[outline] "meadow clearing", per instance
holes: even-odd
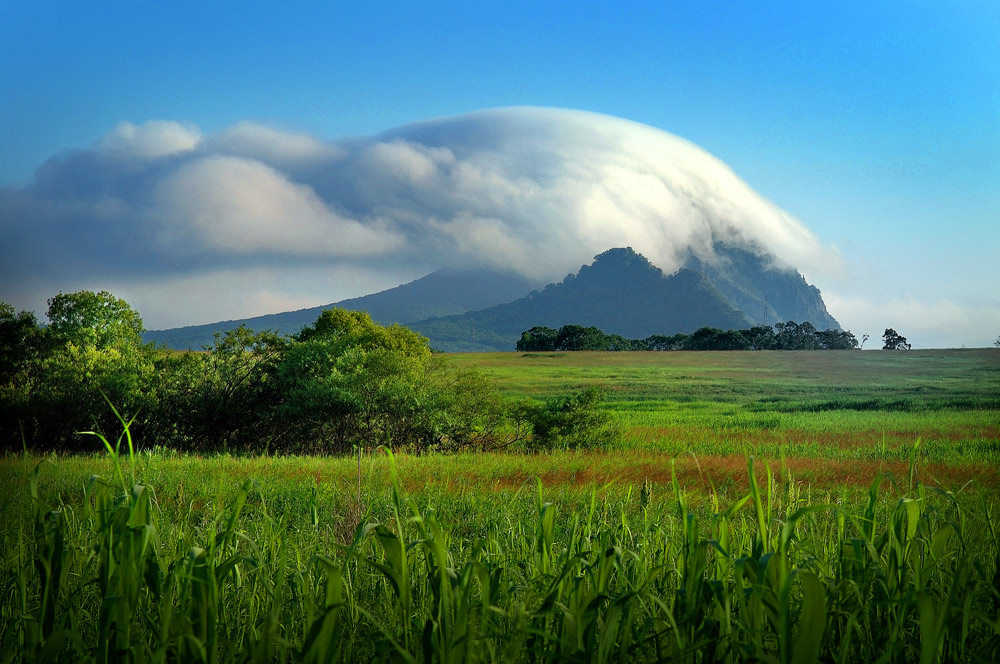
[[[357,461],[341,457],[186,455],[158,449],[129,456],[124,438],[118,456],[102,453],[54,458],[17,454],[0,459],[2,551],[0,657],[3,661],[375,661],[984,662],[1000,659],[1000,578],[997,517],[1000,461],[1000,350],[895,351],[456,354],[449,362],[478,366],[508,394],[543,399],[595,384],[603,389],[623,436],[598,449],[527,455],[516,451],[448,454],[369,451],[362,461],[361,504],[357,504]]]

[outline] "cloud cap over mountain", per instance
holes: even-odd
[[[122,123],[90,148],[59,155],[43,165],[27,185],[0,190],[0,231],[6,239],[0,253],[0,298],[25,308],[44,309],[44,298],[60,290],[111,287],[142,311],[150,327],[186,324],[324,303],[395,285],[444,266],[505,268],[537,280],[557,280],[593,255],[614,246],[630,245],[669,273],[689,249],[709,261],[715,241],[762,248],[810,276],[837,263],[837,253],[821,245],[807,227],[753,191],[722,162],[691,143],[663,131],[621,119],[586,112],[532,107],[496,109],[405,126],[371,138],[330,141],[245,122],[213,135],[175,122]]]

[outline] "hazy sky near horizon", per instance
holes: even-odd
[[[844,327],[875,336],[891,325],[920,346],[992,344],[1000,330],[1000,2],[791,2],[737,3],[688,1],[656,3],[355,3],[187,2],[153,3],[0,2],[0,193],[30,188],[74,152],[106,148],[131,125],[186,128],[195,138],[231,136],[234,127],[266,127],[323,142],[368,137],[414,122],[495,107],[528,105],[580,109],[644,123],[682,137],[722,160],[753,189],[808,227],[821,245],[841,257],[844,268],[836,272],[803,268]],[[412,276],[357,268],[330,296],[297,285],[295,265],[263,292],[239,293],[243,280],[221,283],[232,295],[222,317],[244,316],[341,299]],[[158,311],[153,289],[135,287],[148,327],[209,322],[211,302],[168,302]],[[0,207],[0,228],[32,223],[9,205]],[[11,281],[0,298],[42,310],[36,293],[18,300]],[[70,291],[77,282],[52,280],[51,285]]]

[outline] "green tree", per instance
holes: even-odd
[[[457,447],[482,442],[501,427],[506,414],[498,394],[470,372],[455,374],[447,370],[440,359],[432,356],[427,339],[401,326],[384,327],[373,322],[367,313],[333,308],[324,312],[314,325],[303,329],[286,353],[275,374],[280,401],[275,411],[276,421],[283,424],[300,441],[310,441],[315,449],[341,454],[356,448],[358,458],[358,503],[361,508],[361,457],[363,450],[380,445],[413,447],[422,450],[438,445]]]
[[[330,452],[346,452],[356,445],[360,448],[410,440],[419,433],[413,429],[421,419],[418,415],[427,386],[426,376],[431,354],[426,338],[398,325],[384,327],[374,322],[367,313],[334,308],[324,311],[314,325],[302,329],[277,370],[276,378],[281,400],[277,410],[280,419],[303,440],[313,440]]]
[[[607,337],[601,330],[594,326],[586,327],[579,325],[563,325],[558,332],[555,349],[561,351],[607,350],[609,343]]]
[[[858,348],[858,342],[855,336],[849,331],[845,331],[829,329],[822,331],[817,331],[815,334],[817,349],[826,350],[848,350]]]
[[[555,351],[558,335],[558,331],[549,327],[539,326],[535,326],[523,332],[519,340],[516,345],[516,350],[523,352]]]
[[[173,446],[200,450],[230,448],[259,450],[281,445],[284,431],[274,426],[271,412],[279,397],[275,382],[275,374],[290,343],[288,339],[268,331],[257,333],[242,325],[223,334],[216,332],[214,344],[200,353],[168,354],[161,358],[158,367],[160,394],[157,411],[157,440],[171,440]]]
[[[0,302],[0,440],[5,449],[17,449],[24,443],[22,436],[26,417],[30,412],[31,388],[38,363],[44,351],[44,335],[34,314],[26,311],[17,312],[8,303]]]
[[[800,324],[793,321],[788,321],[784,323],[776,323],[775,348],[782,350],[812,350],[817,348],[816,333],[815,327],[808,321]]]
[[[604,336],[604,346],[602,350],[613,351],[623,351],[640,350],[644,349],[644,345],[642,341],[638,340],[629,340],[620,335],[614,334]]]
[[[690,350],[744,350],[749,348],[749,343],[740,330],[732,330],[724,331],[720,329],[708,327],[704,327],[697,330],[688,338],[685,349]]]
[[[279,400],[275,412],[281,427],[293,433],[296,440],[313,442],[315,449],[336,453],[385,445],[423,450],[431,448],[497,447],[509,444],[517,435],[508,428],[510,404],[499,394],[492,382],[474,370],[456,371],[441,357],[432,355],[425,337],[401,326],[379,326],[366,313],[336,309],[325,311],[313,326],[304,328],[287,350],[275,376]]]
[[[775,336],[774,329],[769,326],[756,326],[742,332],[747,341],[749,350],[770,350],[774,348],[775,344]]]
[[[702,327],[690,335],[685,345],[685,350],[712,350],[716,349],[717,339],[723,332],[721,329],[709,327]]]
[[[141,345],[144,330],[142,318],[126,301],[107,292],[80,291],[66,294],[60,293],[48,300],[47,318],[51,321],[46,331],[58,344],[73,343],[78,346],[92,346],[98,348],[123,347],[135,347]]]
[[[522,440],[527,432],[518,420],[515,405],[499,393],[494,382],[479,371],[473,370],[454,371],[450,369],[443,358],[436,356],[431,360],[427,373],[427,389],[424,398],[423,417],[419,428],[423,433],[424,438],[440,449],[450,450],[469,449],[497,449],[507,447]]]
[[[0,384],[6,384],[38,358],[43,349],[43,333],[34,314],[26,311],[16,312],[12,306],[4,302],[0,302]]]
[[[642,340],[639,345],[639,349],[654,351],[675,351],[684,349],[689,337],[681,333],[669,336],[665,335],[652,335]]]
[[[35,446],[44,448],[87,449],[92,448],[92,440],[79,437],[76,432],[93,429],[114,438],[121,427],[108,402],[128,416],[137,416],[132,428],[139,440],[149,440],[143,433],[150,425],[156,402],[155,350],[151,344],[142,344],[142,318],[127,302],[107,292],[80,291],[67,294],[61,293],[49,300],[48,316],[50,323],[44,330],[43,350],[33,365],[28,403],[21,419],[26,438]]]
[[[717,336],[716,341],[716,350],[745,350],[749,349],[749,343],[741,330],[728,330]]]
[[[901,335],[891,328],[885,329],[882,339],[884,343],[883,350],[907,350],[911,349],[911,344],[908,343],[906,338]]]

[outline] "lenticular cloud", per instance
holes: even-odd
[[[157,294],[173,279],[188,284],[202,279],[206,295],[229,274],[249,290],[280,282],[287,298],[324,303],[447,266],[483,265],[515,271],[538,280],[557,279],[607,248],[630,245],[669,273],[689,250],[711,260],[713,244],[720,241],[754,247],[806,272],[831,255],[805,226],[757,194],[722,162],[687,141],[660,130],[621,119],[586,112],[537,108],[495,109],[405,126],[368,139],[331,141],[247,123],[205,137],[197,128],[159,120],[138,126],[124,122],[89,149],[62,154],[43,165],[28,185],[0,190],[0,229],[8,241],[0,253],[1,299],[21,304],[17,289],[51,293],[105,281],[124,285],[141,300],[144,284],[156,283]],[[385,276],[383,280],[344,284],[344,273]],[[303,277],[301,291],[280,276],[291,268]],[[161,300],[145,307],[168,306]]]

